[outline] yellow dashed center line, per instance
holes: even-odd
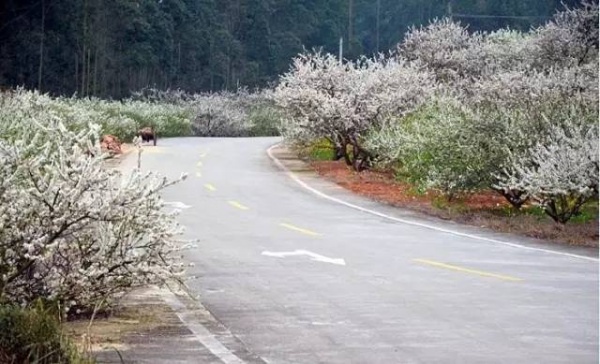
[[[198,178],[202,177],[202,173],[200,171],[196,171],[196,177],[200,177]]]
[[[208,183],[206,184],[204,184],[205,189],[209,190],[210,191],[216,191],[216,186],[215,188],[212,184]]]
[[[284,227],[288,229],[302,233],[307,235],[314,236],[320,236],[322,235],[313,231],[298,227],[291,224],[285,223],[280,223],[280,226]]]
[[[245,206],[240,203],[236,201],[228,201],[228,203],[232,206],[241,210],[249,210],[249,207]]]
[[[198,167],[202,167],[203,166],[203,162],[202,161],[198,161],[197,166]]]
[[[165,153],[165,148],[163,147],[158,147],[152,146],[154,147],[148,146],[144,146],[143,148],[143,152],[153,154],[153,153],[160,154]]]
[[[414,262],[434,266],[440,268],[461,272],[466,273],[473,274],[481,276],[495,278],[504,280],[517,282],[518,281],[523,281],[522,279],[510,276],[497,274],[478,270],[461,267],[459,266],[451,265],[431,260],[423,259],[413,259]]]
[[[206,157],[206,153],[202,153],[201,155],[200,153],[200,158],[205,158]]]

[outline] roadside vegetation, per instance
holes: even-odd
[[[598,4],[585,2],[580,7],[559,12],[546,24],[527,32],[505,29],[489,32],[470,33],[467,28],[448,19],[436,20],[427,26],[411,29],[392,54],[353,61],[340,61],[336,56],[317,51],[303,54],[295,59],[291,70],[282,76],[274,94],[277,103],[287,114],[281,133],[291,145],[313,156],[324,156],[328,147],[332,160],[342,160],[357,173],[367,169],[392,173],[397,181],[411,186],[411,190],[443,197],[447,206],[491,190],[502,197],[513,215],[519,215],[521,210],[542,211],[559,225],[589,215],[590,207],[598,198]],[[590,219],[597,220],[597,205]]]
[[[100,146],[104,135],[111,135],[123,141],[132,141],[142,128],[151,127],[158,137],[206,136],[213,137],[283,136],[288,143],[315,160],[329,159],[339,162],[315,165],[319,172],[337,179],[330,171],[343,166],[343,184],[359,192],[374,186],[367,194],[393,204],[415,207],[414,201],[425,201],[443,217],[459,219],[484,208],[488,215],[479,215],[467,222],[488,226],[508,218],[544,232],[515,227],[504,229],[539,237],[560,239],[579,235],[586,241],[598,239],[598,4],[586,3],[559,13],[549,23],[526,32],[504,29],[491,32],[470,32],[463,26],[446,18],[409,31],[402,42],[389,54],[344,61],[320,50],[299,55],[275,88],[252,92],[245,90],[192,94],[180,91],[143,90],[118,101],[93,98],[57,97],[21,89],[0,92],[0,328],[0,363],[86,363],[91,361],[62,333],[63,322],[76,318],[94,319],[99,312],[109,311],[123,296],[136,288],[180,279],[185,269],[179,255],[190,243],[182,239],[176,211],[169,211],[160,195],[163,190],[186,179],[170,180],[139,168],[127,173],[106,167],[107,153]],[[553,229],[563,234],[547,233]]]
[[[3,103],[10,104],[11,110],[20,113],[30,113],[29,108],[36,108],[43,111],[45,117],[56,118],[63,121],[73,130],[79,130],[91,123],[97,124],[102,134],[115,136],[124,142],[131,142],[141,128],[152,126],[159,137],[203,136],[226,137],[261,136],[273,136],[279,134],[278,128],[281,116],[279,109],[273,103],[270,90],[252,93],[242,89],[235,93],[229,92],[194,94],[188,94],[178,91],[163,91],[148,89],[133,93],[131,98],[120,101],[113,101],[94,98],[54,97],[36,92],[19,89],[0,93]]]
[[[52,97],[33,91],[18,89],[0,93],[0,321],[4,336],[0,338],[0,362],[77,363],[86,361],[61,331],[62,323],[73,318],[93,319],[97,313],[109,310],[127,293],[137,288],[179,279],[184,270],[178,253],[188,245],[180,237],[182,231],[176,220],[176,212],[167,211],[160,191],[186,178],[171,181],[153,173],[137,169],[129,173],[122,173],[105,165],[109,155],[102,147],[103,136],[110,135],[124,141],[133,141],[140,129],[151,126],[159,137],[190,136],[256,136],[277,134],[278,112],[265,93],[246,92],[190,95],[175,91],[144,90],[123,101],[112,101],[89,98]]]
[[[279,136],[279,127],[282,115],[280,111],[273,102],[271,90],[267,89],[261,91],[251,92],[245,89],[239,89],[236,93],[224,91],[213,93],[190,94],[180,91],[164,91],[153,89],[147,89],[133,93],[133,99],[158,107],[175,108],[185,113],[189,130],[180,130],[179,136],[228,137]]]
[[[93,318],[97,312],[110,309],[124,294],[138,287],[177,279],[183,270],[178,253],[185,245],[180,236],[181,228],[176,221],[176,213],[165,210],[161,190],[184,179],[170,181],[158,175],[136,169],[126,174],[103,165],[107,156],[100,148],[101,124],[113,128],[113,119],[99,117],[98,110],[109,104],[87,100],[53,99],[33,92],[17,91],[0,94],[0,321],[4,321],[0,353],[11,362],[70,362],[72,347],[60,332],[59,323],[77,316]],[[23,355],[30,355],[30,359],[22,360]]]

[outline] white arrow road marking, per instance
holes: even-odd
[[[184,203],[177,201],[173,202],[164,202],[164,205],[167,206],[173,207],[177,209],[186,209],[192,207],[192,206],[184,204]]]
[[[305,250],[296,250],[291,252],[277,252],[263,251],[261,254],[265,256],[284,258],[290,256],[294,256],[305,255],[311,257],[311,260],[345,266],[346,264],[345,260],[341,258],[330,258]]]

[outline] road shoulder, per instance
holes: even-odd
[[[484,243],[499,244],[521,249],[536,250],[544,253],[561,255],[579,259],[598,261],[598,252],[596,248],[562,245],[539,239],[530,238],[508,233],[502,233],[487,229],[462,224],[450,221],[443,220],[417,212],[388,205],[355,194],[330,181],[323,179],[305,162],[301,160],[285,145],[278,143],[268,148],[267,153],[277,168],[284,171],[294,181],[301,187],[324,199],[367,213],[400,223],[412,225],[478,240]]]
[[[192,298],[183,290],[173,290],[167,287],[150,286],[138,289],[125,296],[109,316],[96,318],[90,326],[88,320],[73,321],[65,324],[65,332],[81,344],[84,348],[97,362],[106,364],[137,363],[159,364],[163,363],[242,364],[264,364],[264,361],[247,349],[244,344],[233,335],[197,300]]]

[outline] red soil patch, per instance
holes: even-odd
[[[423,194],[418,194],[412,185],[394,180],[393,174],[389,172],[372,170],[357,173],[350,168],[342,161],[312,161],[311,166],[322,176],[353,192],[390,205],[407,208],[444,219],[449,219],[471,225],[489,228],[494,230],[514,233],[547,240],[575,245],[598,247],[598,219],[582,223],[569,223],[565,225],[556,224],[550,219],[545,217],[518,213],[512,216],[506,216],[505,211],[511,206],[503,197],[492,191],[483,191],[459,197],[450,202],[444,197],[433,191],[429,191]]]
[[[121,147],[122,143],[121,142],[116,136],[110,135],[104,135],[101,140],[101,147],[102,151],[110,153],[112,155],[121,154],[122,152]]]

